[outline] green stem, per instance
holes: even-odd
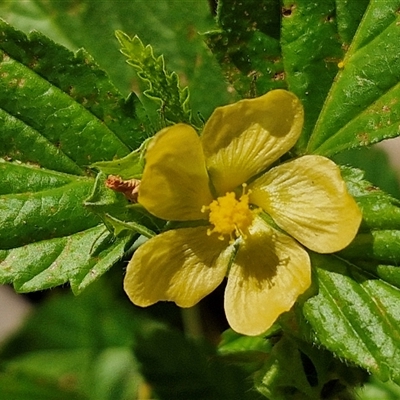
[[[198,304],[190,308],[182,308],[181,313],[184,331],[186,336],[194,338],[199,338],[203,336],[202,321],[201,323],[200,308]]]

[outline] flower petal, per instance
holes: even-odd
[[[361,220],[361,213],[355,201],[348,192],[345,183],[340,174],[340,170],[334,162],[322,156],[309,155],[304,156],[273,168],[255,181],[249,186],[251,202],[259,206],[269,213],[278,225],[296,239],[311,250],[321,253],[329,253],[341,250],[351,242],[357,233]]]
[[[296,142],[301,132],[303,121],[303,109],[301,103],[295,95],[284,90],[274,90],[258,98],[242,100],[234,104],[218,108],[213,113],[203,129],[202,142],[211,179],[218,193],[223,194],[232,190],[256,174],[262,171],[290,149]]]
[[[148,148],[146,155],[146,163],[139,191],[139,202],[152,214],[163,219],[181,221],[202,219],[206,218],[201,211],[202,206],[210,204],[213,199],[209,187],[209,180],[205,165],[205,162],[200,140],[195,130],[188,125],[179,124],[166,128],[157,133]]]
[[[227,270],[233,249],[227,242],[218,240],[215,235],[207,236],[207,227],[201,227],[170,230],[155,237],[146,242],[138,248],[128,265],[124,283],[124,289],[133,303],[140,306],[148,306],[162,300],[174,301],[180,307],[191,307],[216,288],[222,281]]]
[[[269,329],[279,316],[291,308],[300,294],[304,293],[311,284],[311,266],[308,254],[296,241],[282,233],[275,231],[257,217],[252,227],[248,238],[240,246],[237,254],[229,272],[228,281],[225,293],[225,310],[228,321],[232,329],[242,334],[249,335],[258,335]]]

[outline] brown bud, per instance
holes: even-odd
[[[123,193],[127,199],[136,204],[138,200],[139,188],[141,181],[137,179],[124,180],[119,176],[109,175],[105,183],[107,187],[115,191]]]

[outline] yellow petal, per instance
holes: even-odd
[[[248,188],[251,190],[250,201],[267,211],[277,224],[288,233],[310,249],[320,253],[329,253],[341,250],[351,242],[357,233],[361,220],[361,213],[355,201],[350,195],[335,163],[325,157],[309,155],[291,161],[273,168],[251,184]]]
[[[210,176],[218,194],[224,194],[245,182],[251,177],[262,171],[290,149],[296,142],[301,132],[303,121],[303,109],[301,103],[295,95],[284,90],[274,90],[258,98],[242,100],[234,104],[218,108],[214,111],[204,128],[202,142]]]
[[[140,306],[148,306],[162,300],[174,301],[179,307],[191,307],[212,291],[222,282],[228,267],[233,248],[229,246],[227,241],[219,241],[215,235],[207,236],[207,227],[197,227],[168,231],[153,238],[141,245],[135,253],[128,265],[124,283],[124,289],[133,303]]]
[[[311,284],[311,267],[308,254],[295,240],[270,228],[257,217],[246,241],[241,244],[233,264],[229,272],[228,281],[225,294],[225,311],[229,324],[235,331],[247,335],[258,335],[269,329],[279,316],[291,308],[300,294],[304,293]]]
[[[212,197],[209,187],[209,181],[206,169],[205,162],[200,140],[195,130],[188,125],[178,124],[166,128],[157,133],[149,146],[146,155],[146,163],[139,191],[139,202],[152,214],[162,219],[179,221],[204,219],[205,215],[201,211],[202,206],[210,204]]]

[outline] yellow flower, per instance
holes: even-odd
[[[282,313],[290,309],[300,294],[304,293],[311,284],[311,268],[309,256],[303,246],[320,253],[331,253],[342,249],[350,243],[356,234],[361,220],[361,214],[354,200],[348,193],[338,167],[330,160],[321,156],[307,155],[268,169],[277,159],[290,150],[300,135],[303,122],[303,109],[297,97],[285,90],[276,90],[254,99],[245,100],[216,109],[205,126],[201,138],[189,125],[179,124],[165,128],[156,134],[147,151],[145,167],[139,193],[139,202],[151,213],[160,218],[171,221],[201,221],[194,226],[169,230],[149,240],[138,248],[127,268],[124,287],[132,302],[140,306],[148,306],[162,300],[174,301],[180,307],[191,307],[216,288],[227,275],[225,294],[225,311],[230,326],[239,333],[250,335],[260,334],[268,329]],[[276,229],[265,222],[263,212],[269,215],[280,229]]]

